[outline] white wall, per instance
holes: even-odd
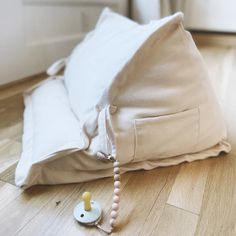
[[[0,0],[0,85],[26,77],[44,71],[54,61],[69,54],[73,48],[84,36],[86,32],[93,28],[98,17],[102,9],[106,6],[108,6],[121,13],[127,15],[127,10],[128,0]]]
[[[142,23],[147,23],[151,20],[160,18],[160,4],[159,0],[154,0],[156,1],[150,0],[133,0],[131,6],[132,6],[131,13],[132,18],[136,21]]]
[[[185,20],[186,27],[193,29],[206,30],[226,32],[236,32],[236,0],[192,0],[190,1],[183,1],[185,2],[184,6]]]
[[[204,30],[226,32],[236,32],[236,0],[132,0],[132,15],[134,19],[141,23],[146,23],[153,19],[157,19],[174,13],[178,11],[183,11],[185,16],[184,19],[185,26],[190,29]]]

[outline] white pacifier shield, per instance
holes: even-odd
[[[83,224],[92,225],[99,221],[101,219],[102,211],[102,210],[100,206],[97,202],[93,201],[91,201],[91,210],[89,211],[84,210],[84,204],[85,203],[81,202],[74,208],[74,213],[73,213],[75,218],[78,222]]]

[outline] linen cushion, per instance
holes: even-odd
[[[26,188],[36,184],[51,184],[81,182],[113,175],[112,166],[108,163],[103,163],[96,158],[98,152],[110,154],[119,159],[121,164],[121,173],[128,171],[174,165],[184,162],[198,160],[217,155],[221,152],[230,152],[230,145],[226,139],[226,129],[218,102],[211,86],[207,69],[189,33],[184,30],[182,23],[183,17],[181,13],[144,25],[140,25],[124,17],[105,9],[102,13],[94,30],[87,35],[84,41],[77,46],[68,60],[64,59],[58,62],[48,71],[53,75],[63,64],[67,62],[64,78],[50,79],[27,92],[25,98],[23,149],[22,155],[16,170],[16,184]]]
[[[96,129],[97,118],[99,111],[99,105],[101,98],[106,104],[106,98],[103,100],[103,95],[105,91],[114,80],[118,73],[122,71],[127,62],[133,59],[131,58],[152,33],[159,30],[163,27],[168,28],[168,25],[170,25],[182,18],[182,13],[178,13],[172,16],[156,21],[154,21],[146,25],[140,25],[129,19],[113,12],[109,8],[105,8],[102,13],[95,28],[84,41],[75,48],[70,56],[65,72],[65,84],[68,90],[69,98],[72,108],[80,121],[82,127],[86,130],[88,135],[92,135]]]

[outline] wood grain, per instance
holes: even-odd
[[[20,94],[25,90],[31,86],[43,80],[48,77],[47,76],[46,73],[40,73],[40,74],[32,76],[19,80],[11,82],[7,84],[3,85],[0,86],[0,100],[2,100],[11,96],[13,96],[17,94]]]
[[[212,159],[209,174],[206,185],[206,190],[204,194],[203,203],[200,214],[196,235],[225,235],[230,236],[236,235],[236,155],[230,153],[226,158]]]
[[[19,158],[19,154],[21,151],[21,143],[13,140],[11,139],[2,139],[4,140],[0,141],[0,153],[2,153],[2,155],[0,155],[0,177],[1,175],[1,173],[13,165],[17,162]],[[0,178],[1,180],[1,177]]]
[[[177,173],[178,167],[171,167],[167,168],[160,168],[155,170],[147,171],[141,171],[137,173],[132,173],[132,177],[125,187],[125,188],[122,194],[122,200],[121,205],[126,207],[121,208],[119,213],[122,217],[117,231],[118,235],[130,235],[130,231],[134,235],[147,235],[157,223],[163,209],[169,193],[171,187],[174,179]],[[137,227],[138,225],[143,227]]]
[[[194,235],[198,220],[198,216],[194,214],[175,207],[167,204],[161,217],[156,229],[152,234],[154,236],[192,236]]]
[[[10,184],[6,183],[2,181],[0,181],[0,211],[4,208],[10,203],[14,201],[23,191],[23,190],[16,187]]]
[[[171,167],[166,170],[164,169],[169,174],[164,178],[165,183],[161,185],[159,183],[159,179],[154,185],[152,188],[158,185],[160,185],[162,188],[159,190],[158,195],[154,201],[152,206],[149,211],[147,216],[145,219],[144,223],[142,223],[142,227],[139,233],[139,235],[145,236],[146,235],[151,235],[152,232],[156,232],[156,229],[159,222],[159,220],[164,210],[165,206],[166,203],[171,190],[175,179],[179,171],[179,166],[175,166],[177,167]],[[160,174],[163,175],[160,179],[160,181],[163,177],[165,175],[161,172]],[[141,195],[145,197],[143,194]]]
[[[15,185],[15,171],[17,163],[16,161],[15,163],[8,167],[7,169],[0,173],[0,180],[4,181],[5,182],[9,183],[13,185]]]
[[[196,161],[196,162],[184,164],[181,167],[179,173],[176,178],[168,199],[167,202],[169,204],[183,209],[196,214],[200,213],[202,202],[203,196],[205,189],[205,185],[208,174],[209,165],[206,164],[209,162],[200,161]]]
[[[18,231],[18,235],[62,235],[94,235],[98,233],[97,229],[93,228],[87,228],[78,224],[73,217],[73,210],[77,203],[81,200],[81,196],[84,191],[88,191],[92,192],[92,198],[97,200],[102,199],[101,203],[103,210],[104,220],[107,219],[108,214],[110,210],[112,198],[112,190],[113,182],[111,178],[107,178],[107,179],[95,181],[78,185],[78,184],[69,185],[61,186],[57,188],[57,194],[47,202],[34,218],[31,220],[30,224],[26,225]],[[130,175],[126,173],[123,183],[123,188],[129,180]],[[56,204],[59,200],[60,202],[57,206]],[[63,224],[60,223],[63,221]],[[44,225],[44,227],[40,226]]]

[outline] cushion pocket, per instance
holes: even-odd
[[[196,149],[198,141],[199,127],[199,109],[197,108],[192,109],[172,114],[155,117],[143,118],[139,119],[135,119],[135,149],[134,160],[137,161],[148,159],[160,159],[194,152]]]

